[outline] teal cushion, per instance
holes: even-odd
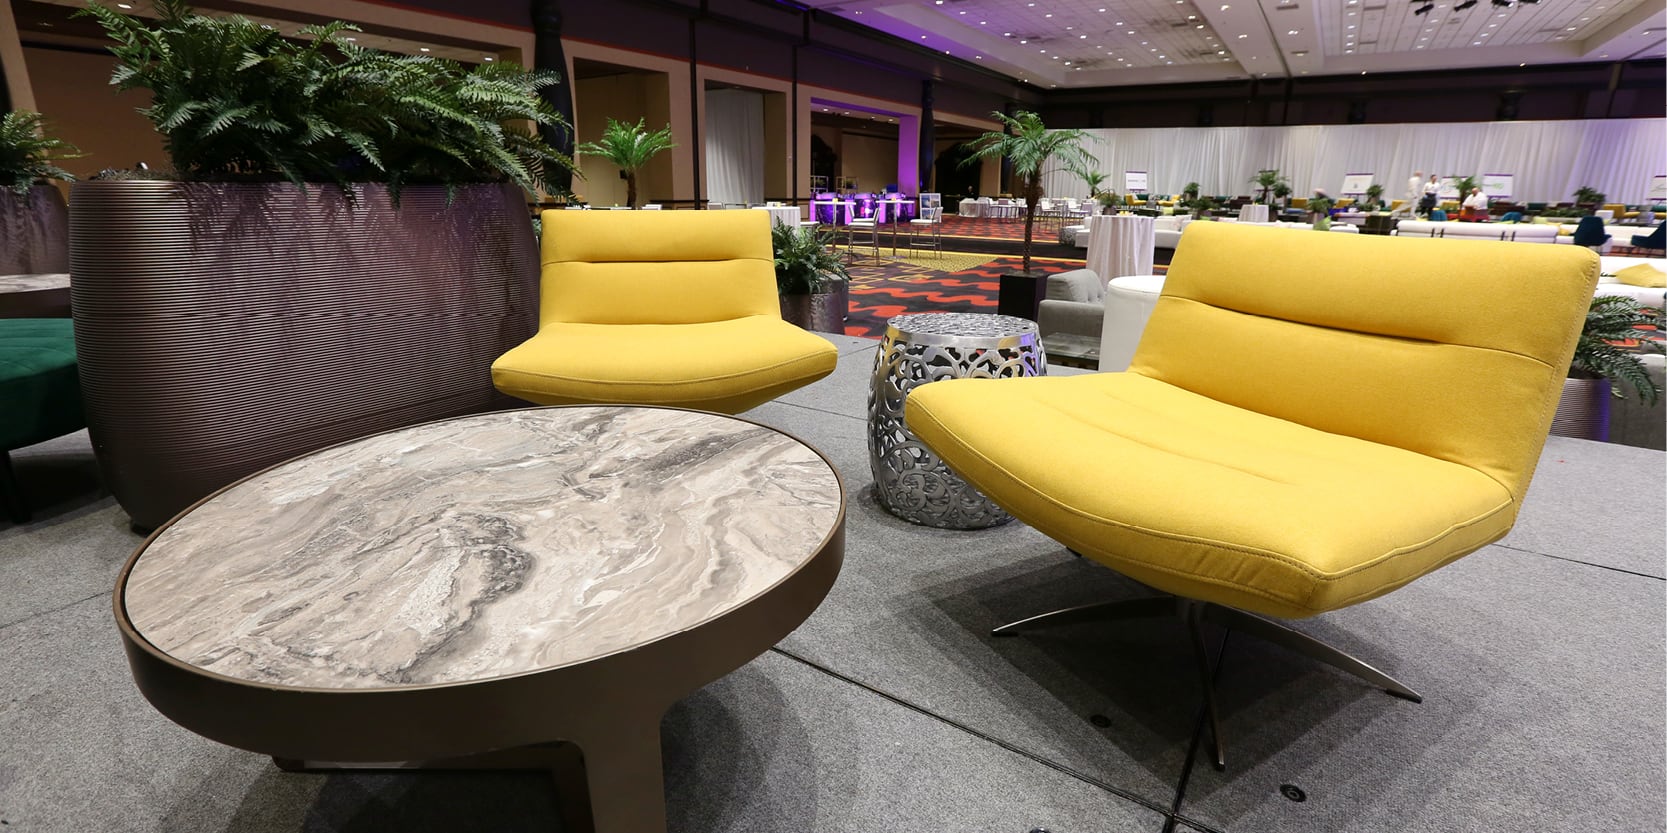
[[[32,444],[81,429],[85,426],[82,410],[72,320],[64,318],[0,319],[0,450],[9,450]]]

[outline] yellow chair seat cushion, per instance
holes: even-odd
[[[775,317],[750,316],[732,320],[687,324],[617,324],[545,323],[534,337],[501,356],[492,366],[493,383],[506,394],[540,404],[621,403],[683,407],[737,414],[831,373],[837,361],[837,350],[830,342]]]
[[[1479,471],[1398,448],[1325,432],[1224,404],[1133,372],[1072,377],[946,380],[916,388],[906,402],[906,423],[955,470],[1009,512],[1083,554],[1161,591],[1284,618],[1306,617],[1376,597],[1505,535],[1517,511],[1509,489]]]

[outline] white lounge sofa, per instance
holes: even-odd
[[[1411,220],[1401,222],[1393,233],[1398,236],[1436,237],[1451,239],[1496,240],[1511,242],[1556,243],[1558,237],[1556,227],[1548,225],[1517,223],[1487,223],[1441,222]]]

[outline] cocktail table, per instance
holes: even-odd
[[[114,595],[116,617],[138,688],[159,711],[184,727],[222,743],[272,756],[285,768],[317,768],[321,762],[391,765],[548,766],[557,773],[569,826],[607,833],[653,833],[666,827],[658,724],[672,702],[753,659],[801,623],[831,588],[843,556],[844,494],[839,477],[821,453],[778,431],[733,417],[665,408],[575,406],[507,411],[441,421],[380,434],[299,457],[221,489],[159,528],[127,562]]]

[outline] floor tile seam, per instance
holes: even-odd
[[[867,419],[866,415],[857,416],[835,411],[830,411],[809,405],[806,405],[778,400],[770,404],[775,404],[784,406],[797,408],[821,414],[836,416],[866,423]]]
[[[921,706],[901,697],[851,677],[786,649],[776,646],[771,651],[846,684],[870,693],[901,707],[931,719],[981,741],[999,748],[1158,814],[1166,819],[1172,814],[1159,803],[1080,771]],[[1203,833],[1221,833],[1206,828]]]
[[[59,612],[94,599],[111,596],[113,591],[107,590],[52,608],[34,613],[14,621],[0,623],[0,633],[11,627],[28,623],[36,619]]]
[[[1626,569],[1538,551],[1501,543],[1495,545],[1515,552],[1562,561],[1563,562],[1595,568],[1653,580],[1667,582],[1667,576],[1655,575]]]

